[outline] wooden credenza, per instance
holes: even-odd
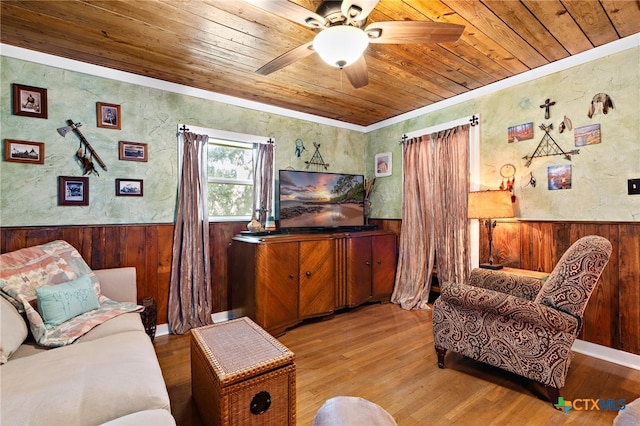
[[[243,234],[233,237],[229,255],[229,272],[232,309],[235,317],[248,316],[273,335],[280,335],[288,328],[308,318],[331,314],[337,309],[356,306],[369,301],[388,301],[393,290],[397,259],[397,235],[388,231],[363,231],[349,233],[343,232],[320,234],[276,234],[261,236]]]

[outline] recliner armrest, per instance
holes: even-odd
[[[580,323],[579,319],[567,313],[542,304],[497,291],[458,283],[448,282],[441,290],[440,298],[445,302],[465,308],[490,313],[519,321],[526,322],[557,331],[578,334]]]
[[[132,267],[117,268],[97,270],[92,271],[98,276],[102,294],[110,299],[120,302],[124,302],[137,303],[136,269]]]
[[[521,298],[533,301],[539,292],[543,284],[542,280],[536,278],[518,275],[504,271],[476,268],[471,271],[469,281],[469,285],[480,287],[512,295]]]

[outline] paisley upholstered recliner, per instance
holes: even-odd
[[[598,236],[586,236],[575,242],[564,254],[546,281],[514,275],[506,272],[481,269],[473,269],[468,283],[441,282],[441,295],[433,304],[433,332],[439,367],[444,369],[444,358],[448,349],[468,357],[534,380],[545,385],[552,404],[557,403],[560,390],[564,385],[571,359],[570,352],[581,326],[583,314],[591,294],[610,256],[612,248],[609,240]]]

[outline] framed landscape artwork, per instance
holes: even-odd
[[[143,180],[139,179],[116,179],[116,196],[143,196]]]
[[[143,143],[128,142],[124,141],[119,141],[119,160],[133,161],[148,162],[148,155],[147,144]]]
[[[64,206],[89,206],[89,177],[83,177],[59,176],[59,186],[58,191],[59,201],[59,205]]]
[[[44,164],[44,156],[45,148],[44,143],[7,139],[5,139],[4,148],[4,157],[5,161],[36,164]]]
[[[48,119],[47,104],[47,89],[17,84],[13,84],[13,114],[16,115]]]

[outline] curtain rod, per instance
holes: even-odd
[[[474,114],[474,115],[465,117],[445,123],[438,124],[430,127],[418,130],[403,134],[400,141],[401,144],[405,142],[408,139],[428,134],[433,133],[452,128],[457,126],[462,125],[469,123],[473,127],[479,124],[479,114]]]

